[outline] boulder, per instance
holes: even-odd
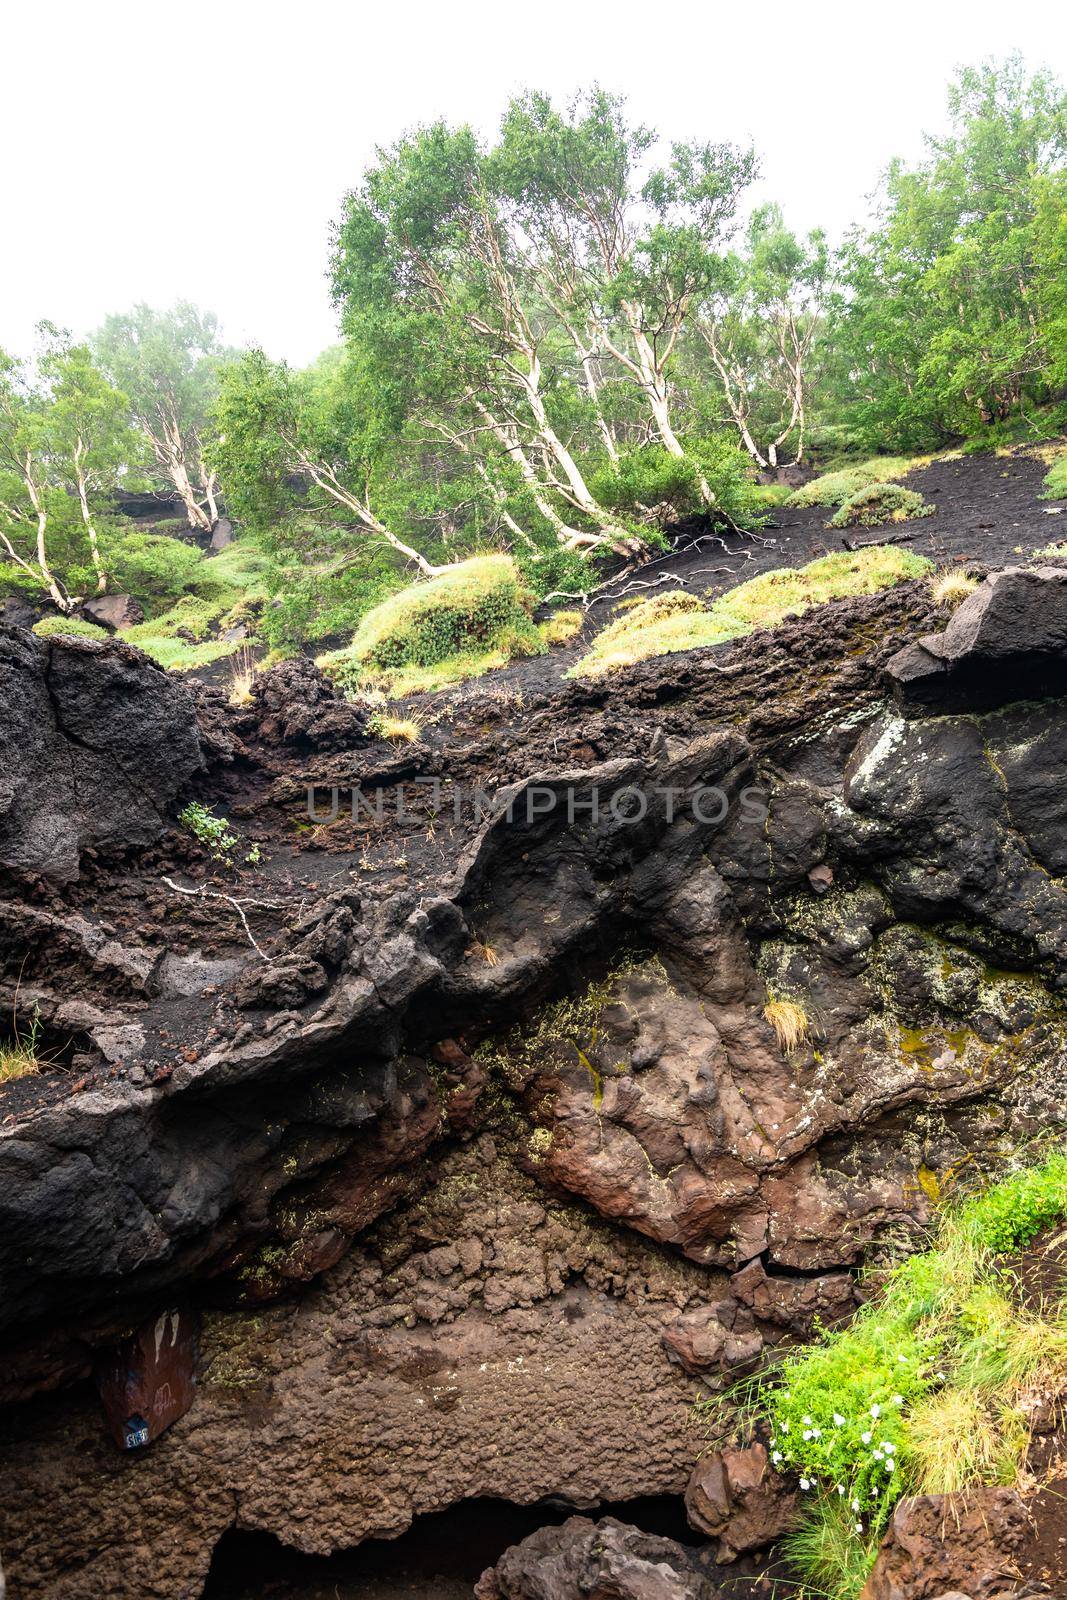
[[[576,1515],[559,1526],[544,1527],[504,1553],[496,1566],[485,1571],[475,1587],[476,1600],[628,1600],[716,1600],[719,1591],[700,1568],[695,1552],[667,1538],[648,1534],[608,1516],[598,1522]]]
[[[714,1308],[697,1308],[682,1313],[664,1329],[663,1342],[669,1359],[676,1362],[692,1375],[701,1375],[716,1371],[739,1371],[754,1364],[761,1355],[764,1341],[760,1333],[751,1327],[751,1318],[747,1327],[725,1327]]]
[[[1025,1503],[1013,1489],[987,1487],[954,1494],[908,1497],[899,1502],[873,1568],[859,1600],[935,1600],[957,1589],[967,1596],[985,1596],[1013,1588],[1018,1571],[1014,1557],[1026,1539],[1029,1524]]]
[[[366,735],[367,714],[339,696],[333,685],[313,662],[304,657],[282,663],[257,678],[253,687],[253,705],[249,714],[254,718],[259,738],[266,744],[276,746],[293,745],[322,750],[346,748]]]
[[[73,638],[43,640],[22,631],[0,632],[0,869],[63,883],[78,878],[81,853],[88,846],[118,849],[152,843],[164,830],[172,801],[203,764],[194,703],[185,689],[140,652],[122,644]]]
[[[694,1468],[684,1498],[690,1526],[719,1540],[718,1562],[730,1562],[744,1552],[765,1547],[790,1529],[796,1517],[797,1496],[770,1466],[766,1448],[759,1442],[743,1447],[731,1447],[701,1458]]]
[[[1061,695],[1067,691],[1067,568],[1046,566],[1032,568],[1012,567],[993,574],[960,605],[943,633],[926,635],[906,646],[889,660],[886,671],[899,704],[905,707],[945,706],[956,709],[987,709],[1019,698]]]
[[[218,552],[228,547],[233,542],[234,536],[233,525],[229,518],[222,516],[216,522],[212,531],[209,548],[212,552]]]
[[[144,620],[144,610],[140,603],[130,595],[100,595],[84,602],[79,609],[79,615],[111,632],[116,632],[136,625]]]

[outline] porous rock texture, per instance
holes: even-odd
[[[266,682],[253,705],[231,714],[209,690],[196,696],[206,772],[185,779],[263,851],[264,867],[221,869],[179,831],[118,862],[92,859],[80,880],[7,900],[1,1001],[20,984],[50,1029],[79,1029],[78,1078],[51,1072],[11,1086],[0,1106],[0,1323],[13,1443],[0,1447],[0,1544],[19,1596],[197,1596],[217,1538],[229,1527],[263,1528],[306,1550],[346,1546],[469,1496],[563,1497],[579,1509],[684,1487],[705,1440],[689,1423],[691,1399],[854,1304],[854,1271],[887,1233],[918,1232],[954,1171],[988,1167],[1063,1126],[1067,896],[1061,881],[1067,715],[1058,699],[902,716],[891,702],[884,664],[930,622],[926,591],[908,584],[889,594],[842,603],[726,650],[693,652],[515,704],[476,690],[400,757],[301,668]],[[90,1392],[61,1389],[179,1293],[204,1314],[201,1384],[194,1406],[142,1455],[115,1455]],[[306,789],[354,782],[391,800],[382,818],[307,815]],[[806,1023],[788,1053],[763,1013],[770,997],[793,999]],[[453,805],[416,776],[455,787]]]
[[[164,831],[169,804],[203,763],[193,701],[179,684],[129,646],[72,638],[43,640],[24,630],[0,630],[0,871],[62,883],[77,877],[83,848],[147,845]]]
[[[572,1517],[560,1526],[542,1528],[505,1553],[496,1566],[484,1573],[475,1589],[476,1600],[571,1600],[578,1596],[611,1596],[621,1600],[716,1600],[717,1591],[692,1551],[667,1538],[644,1533],[609,1516],[597,1522],[585,1517]]]

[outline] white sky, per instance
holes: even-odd
[[[919,155],[921,131],[944,126],[945,85],[955,66],[1021,48],[1029,62],[1067,74],[1067,6],[1035,0],[850,0],[745,0],[725,6],[721,0],[361,0],[187,0],[166,7],[157,0],[39,0],[10,10],[5,24],[3,212],[7,226],[0,254],[0,346],[28,354],[36,321],[46,317],[80,334],[139,299],[161,307],[183,296],[217,312],[232,342],[261,342],[270,353],[301,364],[336,337],[324,276],[329,222],[379,144],[438,114],[492,131],[510,92],[532,86],[563,96],[594,81],[628,96],[633,114],[669,138],[752,139],[763,156],[762,196],[779,199],[795,227],[827,226],[835,236],[858,217],[881,169],[893,154]],[[21,155],[9,147],[23,133]]]

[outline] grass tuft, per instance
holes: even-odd
[[[780,1048],[787,1054],[792,1054],[810,1035],[810,1025],[807,1013],[801,1005],[791,1000],[771,999],[763,1010],[764,1017],[774,1030]]]
[[[934,576],[930,584],[931,597],[937,605],[953,609],[978,588],[979,580],[962,571],[949,569]]]
[[[580,630],[584,620],[582,611],[574,609],[557,611],[538,626],[539,636],[545,644],[551,646],[569,642]]]
[[[423,724],[415,717],[402,718],[378,711],[368,720],[368,731],[383,739],[398,743],[412,744],[420,739]]]

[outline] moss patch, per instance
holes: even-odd
[[[852,553],[833,553],[799,568],[782,568],[759,576],[722,595],[709,606],[688,594],[670,595],[637,603],[622,613],[594,639],[592,647],[573,670],[573,675],[595,677],[646,658],[727,642],[761,628],[776,627],[787,615],[803,613],[814,605],[836,598],[873,593],[902,581],[923,576],[933,569],[929,560],[891,546],[874,546]]]

